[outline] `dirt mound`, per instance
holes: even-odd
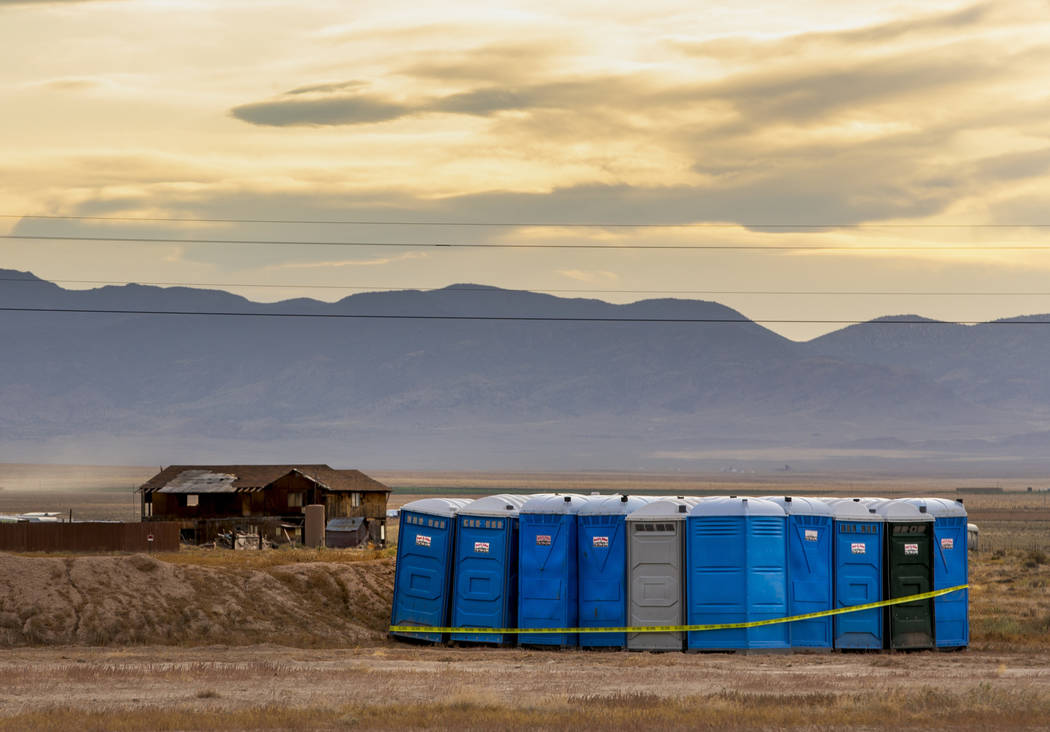
[[[265,643],[310,647],[350,646],[381,639],[388,624],[394,571],[392,559],[346,563],[314,563],[285,565],[266,569],[220,568],[172,565],[145,555],[47,558],[0,554],[0,646],[70,644],[93,645],[120,644],[214,644],[235,645]]]

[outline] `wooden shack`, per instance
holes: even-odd
[[[368,540],[366,527],[362,518],[350,517],[352,518],[336,518],[329,520],[325,528],[325,545],[329,548],[349,548],[357,546]]]
[[[361,518],[367,540],[385,546],[387,501],[391,490],[387,487],[357,470],[339,470],[323,465],[176,465],[167,467],[140,487],[142,521],[176,521],[180,523],[184,540],[200,543],[213,541],[222,534],[254,529],[269,539],[302,541],[301,531],[306,505],[324,504],[326,518]]]

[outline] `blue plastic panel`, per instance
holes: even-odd
[[[817,516],[792,514],[787,518],[788,532],[788,568],[789,590],[788,615],[795,615],[832,610],[833,583],[832,562],[832,518],[828,516]],[[794,648],[831,648],[833,641],[832,635],[833,617],[792,622],[788,626],[790,645]]]
[[[517,627],[517,517],[478,517],[460,514],[457,518],[457,527],[452,620],[452,626],[500,628]],[[498,644],[515,641],[515,637],[493,634],[452,633],[451,640]]]
[[[521,513],[519,517],[519,569],[518,622],[520,628],[558,627],[576,627],[578,619],[577,594],[577,518],[574,513],[554,514],[533,514]],[[578,643],[577,634],[519,634],[519,644],[574,646]]]
[[[943,589],[968,583],[967,517],[936,517],[934,527],[934,589]],[[934,616],[935,624],[935,642],[938,647],[964,647],[969,645],[968,589],[935,598]]]
[[[626,625],[626,543],[625,518],[621,515],[578,515],[579,627],[599,627],[604,626],[621,627]],[[580,645],[587,647],[626,647],[626,633],[589,633],[580,635]]]
[[[455,519],[451,517],[439,517],[401,510],[399,535],[391,625],[414,624],[426,626],[448,626],[451,593],[452,554],[454,543]],[[437,642],[444,640],[441,633],[401,633],[401,635]]]
[[[786,516],[694,516],[687,518],[687,624],[719,624],[778,618],[787,615],[787,581]],[[704,650],[777,649],[789,647],[787,623],[756,628],[719,630],[688,633],[687,648]]]

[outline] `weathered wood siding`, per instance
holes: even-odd
[[[0,551],[59,552],[136,552],[155,551],[172,552],[179,550],[179,525],[174,522],[101,522],[45,523],[0,523]]]

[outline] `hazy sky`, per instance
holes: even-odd
[[[262,301],[302,295],[334,300],[360,287],[428,288],[464,281],[567,293],[626,301],[672,292],[723,302],[754,318],[852,319],[904,313],[968,320],[1050,312],[1050,250],[961,249],[981,245],[1050,245],[1050,229],[986,226],[1050,223],[1050,7],[1048,0],[907,3],[798,1],[706,4],[679,2],[287,2],[280,0],[0,1],[0,214],[474,222],[502,224],[484,227],[179,224],[0,219],[0,233],[407,243],[528,243],[829,245],[836,251],[495,249],[143,244],[0,240],[0,267],[29,269],[48,279],[272,285],[226,288]],[[744,294],[739,291],[1005,293],[1047,294]],[[644,229],[516,226],[529,223],[645,224]],[[809,337],[833,326],[772,326],[793,338]],[[846,225],[838,228],[770,230],[761,224]]]

